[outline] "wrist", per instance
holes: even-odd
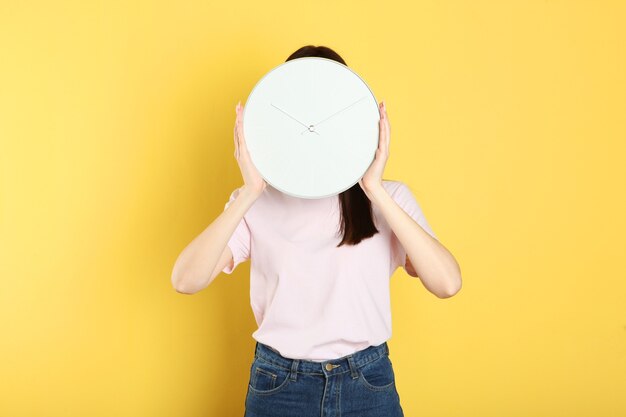
[[[247,185],[244,184],[241,189],[240,192],[245,198],[253,201],[257,199],[262,193],[263,189],[259,190],[252,188],[251,188]]]
[[[387,190],[383,187],[382,183],[378,183],[371,185],[367,186],[366,191],[372,202],[378,204],[378,202],[388,196]]]

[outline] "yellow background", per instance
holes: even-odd
[[[249,263],[242,264],[233,276],[220,275],[208,288],[192,296],[176,293],[169,282],[173,264],[181,250],[221,212],[231,191],[243,183],[234,156],[232,133],[237,100],[244,102],[256,81],[303,44],[325,45],[335,49],[387,104],[392,129],[391,152],[384,178],[402,180],[412,188],[436,234],[462,265],[463,290],[450,299],[438,299],[400,268],[392,279],[393,335],[389,344],[405,416],[453,417],[626,416],[625,144],[626,140],[626,1],[322,1],[306,3],[287,1],[1,1],[0,10],[0,416],[185,417],[242,415],[256,326],[249,304]]]

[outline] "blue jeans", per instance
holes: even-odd
[[[386,342],[376,346],[372,346],[340,358],[322,362],[285,358],[270,346],[257,342],[253,361],[250,370],[250,377],[245,403],[245,417],[404,417],[395,383],[394,372],[389,355],[389,350]]]

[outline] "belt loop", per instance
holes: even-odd
[[[352,354],[351,354],[347,356],[347,358],[351,372],[352,379],[354,379],[358,378],[358,374],[356,365],[355,364],[354,359]]]
[[[389,354],[389,349],[388,344],[389,343],[385,342],[385,352],[388,356]]]
[[[299,362],[299,360],[298,359],[294,359],[292,363],[290,374],[290,378],[292,381],[296,381],[297,370]]]

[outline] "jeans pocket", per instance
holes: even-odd
[[[367,388],[374,391],[389,390],[393,388],[395,384],[395,378],[392,364],[387,354],[385,354],[361,367],[359,370],[359,381]]]
[[[260,358],[256,357],[252,364],[250,372],[249,386],[248,387],[251,392],[258,395],[270,395],[280,391],[289,384],[290,378],[289,379],[290,370],[279,366]]]

